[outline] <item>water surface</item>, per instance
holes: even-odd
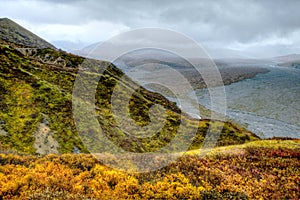
[[[268,67],[270,72],[263,74],[258,74],[255,78],[248,79],[225,86],[227,105],[227,116],[232,119],[246,126],[251,131],[262,137],[267,138],[276,136],[279,137],[291,137],[300,138],[300,70],[295,68],[273,67]],[[207,89],[204,89],[196,91],[199,103],[210,109],[210,97]]]

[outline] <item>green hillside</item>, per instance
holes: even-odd
[[[0,39],[1,39],[19,44],[20,44],[31,47],[40,48],[50,48],[55,49],[55,47],[54,46],[38,36],[27,30],[13,21],[7,18],[0,18]]]
[[[0,141],[5,148],[14,149],[18,151],[34,154],[61,153],[72,152],[77,149],[81,152],[88,152],[76,131],[72,114],[72,89],[79,65],[83,62],[84,58],[51,49],[30,49],[25,52],[20,52],[17,45],[2,40],[0,48],[0,127]],[[124,134],[112,116],[110,99],[114,86],[124,74],[113,65],[105,62],[92,60],[97,65],[108,65],[99,82],[96,96],[97,100],[96,104],[98,119],[106,135],[116,144],[129,151],[138,152],[146,152],[156,150],[164,146],[172,140],[176,133],[182,118],[184,127],[187,131],[191,128],[199,128],[196,135],[193,139],[190,149],[195,149],[200,147],[210,124],[216,127],[220,126],[220,122],[210,122],[206,120],[199,121],[191,119],[185,115],[181,115],[180,109],[174,104],[159,94],[150,92],[138,86],[128,78],[125,78],[124,84],[128,91],[135,87],[140,88],[135,91],[130,104],[131,117],[141,126],[146,125],[150,122],[148,110],[154,103],[159,104],[167,109],[167,120],[161,131],[151,137],[139,139],[128,134]],[[227,122],[217,145],[240,144],[257,138],[245,130]]]

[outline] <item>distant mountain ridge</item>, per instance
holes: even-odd
[[[268,59],[270,60],[279,66],[286,67],[290,67],[300,69],[300,54],[286,54],[288,55],[284,55],[270,58]]]
[[[0,38],[6,41],[7,41],[27,46],[41,49],[46,48],[56,49],[57,48],[45,40],[34,34],[21,26],[15,22],[7,18],[0,18]]]
[[[300,54],[293,53],[295,54],[289,54],[280,56],[272,57],[271,59],[279,61],[287,61],[296,60],[300,60]]]

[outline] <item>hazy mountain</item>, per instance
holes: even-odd
[[[55,46],[54,46],[38,36],[27,30],[18,24],[11,20],[7,18],[1,18],[0,21],[0,38],[7,41],[32,47],[39,48],[50,48],[55,49]]]
[[[249,53],[238,50],[227,48],[219,48],[207,46],[208,47],[204,46],[205,49],[211,58],[216,59],[253,59],[258,58],[254,55],[250,54]]]
[[[75,53],[74,54],[86,57],[89,56],[87,57],[98,59],[96,58],[97,56],[97,52],[93,52],[93,51],[97,46],[101,44],[101,42],[97,42],[99,43],[95,43],[87,45],[79,49],[71,51],[73,52],[71,53]]]
[[[152,82],[156,82],[158,77],[153,74],[159,74],[163,82],[167,80],[180,87],[181,83],[177,81],[165,71],[165,67],[172,68],[181,73],[190,83],[195,88],[202,88],[207,87],[203,78],[195,68],[197,67],[207,71],[212,70],[209,66],[212,61],[208,58],[189,58],[189,62],[177,55],[166,51],[154,49],[142,49],[126,53],[112,62],[121,69],[134,80],[141,84],[146,80]],[[253,77],[259,73],[264,73],[269,71],[262,66],[272,63],[272,61],[247,58],[234,58],[221,59],[213,59],[219,70],[224,84],[229,84],[240,81],[244,79]],[[97,45],[95,44],[87,47],[81,51],[81,54],[93,58],[102,58],[97,51]],[[158,91],[167,97],[168,92],[164,90],[163,91],[159,90],[156,87],[155,91]],[[190,60],[195,66],[195,67],[191,65]],[[154,88],[148,88],[149,89],[154,89]]]
[[[253,56],[252,56],[244,52],[227,48],[216,48],[208,46],[204,46],[205,49],[209,56],[214,59],[229,59],[233,58],[238,59],[253,59],[257,57]],[[101,42],[96,43],[92,44],[91,44],[84,47],[80,49],[73,51],[72,52],[78,55],[85,56],[89,55],[91,57],[95,57],[97,54],[97,52],[93,52],[93,51],[97,46],[101,44]]]
[[[277,57],[266,58],[266,60],[268,60],[279,66],[287,67],[291,67],[298,68],[300,69],[300,54],[287,54],[289,55],[275,56]]]
[[[74,52],[78,51],[87,46],[87,44],[83,42],[77,41],[79,42],[66,41],[59,40],[55,41],[52,41],[52,42],[56,47],[64,50],[68,52]]]
[[[268,59],[278,62],[288,62],[296,60],[300,60],[300,54],[290,54],[286,55],[278,56],[270,58]]]

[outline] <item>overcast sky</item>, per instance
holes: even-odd
[[[120,0],[116,1],[110,0],[67,0],[63,1],[55,0],[40,0],[36,1],[22,0],[0,0],[0,17],[8,17],[40,36],[57,45],[62,44],[56,41],[66,41],[87,44],[104,41],[112,36],[125,31],[145,27],[158,27],[171,29],[185,34],[210,49],[215,49],[216,53],[221,49],[226,49],[234,54],[241,52],[250,56],[260,57],[293,53],[300,53],[300,1],[286,0],[267,0],[263,1],[257,0],[224,0],[220,1],[182,0],[151,0]]]

